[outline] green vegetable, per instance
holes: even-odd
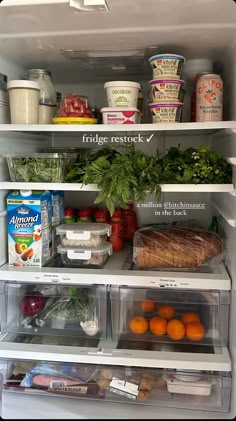
[[[31,157],[27,158],[19,157],[15,157],[11,159],[11,166],[14,167],[13,174],[12,172],[13,177],[11,177],[14,181],[35,182],[63,182],[64,172],[64,163],[63,158],[43,158]]]

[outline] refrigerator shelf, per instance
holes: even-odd
[[[57,259],[51,262],[50,267],[34,268],[14,267],[10,267],[6,264],[0,268],[0,278],[1,280],[25,283],[32,282],[38,283],[65,284],[77,285],[84,284],[88,285],[97,284],[122,286],[153,288],[165,288],[203,290],[220,290],[229,291],[231,288],[231,280],[225,267],[222,263],[211,267],[207,266],[197,271],[156,271],[132,270],[132,256],[131,248],[127,246],[124,250],[113,254],[102,269],[97,270],[93,269],[65,268],[60,266],[60,260]]]
[[[211,121],[206,122],[194,122],[178,123],[154,124],[150,123],[148,124],[133,124],[125,127],[114,125],[103,124],[93,125],[68,125],[40,124],[40,126],[37,124],[34,125],[30,124],[26,125],[12,124],[0,124],[0,131],[5,132],[40,132],[38,133],[47,132],[69,132],[133,132],[171,132],[176,131],[181,132],[192,131],[194,132],[203,130],[209,133],[209,131],[224,130],[226,129],[236,131],[236,121]]]
[[[2,181],[0,184],[0,189],[3,190],[50,190],[73,191],[87,191],[94,192],[99,191],[98,185],[94,184],[90,184],[84,185],[80,183],[49,183],[27,182],[22,182]],[[213,192],[217,193],[224,192],[232,193],[235,189],[233,184],[160,184],[162,192],[179,192],[188,193],[186,192],[195,193],[203,192],[208,193]]]

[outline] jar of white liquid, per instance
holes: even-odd
[[[39,83],[25,80],[12,80],[7,83],[7,87],[9,95],[10,106],[11,122],[13,124],[39,124],[39,106],[40,88]]]
[[[52,76],[50,71],[43,69],[29,69],[28,72],[28,79],[32,81],[36,81],[39,83],[40,87],[39,113],[39,124],[52,124],[52,118],[55,117],[57,110],[57,100],[56,91],[52,82]]]

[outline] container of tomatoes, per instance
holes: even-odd
[[[54,124],[96,124],[97,120],[94,116],[90,106],[86,97],[79,95],[75,94],[71,94],[64,97],[61,102],[57,116],[53,120]]]

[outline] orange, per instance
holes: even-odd
[[[203,325],[199,322],[191,322],[186,325],[186,335],[190,340],[195,341],[199,341],[204,337],[205,333],[205,329]]]
[[[144,317],[140,316],[137,316],[132,319],[131,320],[129,324],[130,328],[132,332],[138,334],[142,334],[146,332],[148,328],[148,323],[146,319]]]
[[[156,316],[152,318],[151,319],[149,323],[149,328],[152,333],[159,336],[166,334],[166,330],[167,322],[164,318],[157,316]]]
[[[169,305],[163,305],[159,307],[158,312],[159,316],[164,318],[168,320],[169,320],[173,318],[175,314],[175,310],[173,306]]]
[[[192,322],[200,322],[200,318],[199,317],[196,313],[192,312],[186,312],[186,314],[185,312],[181,318],[182,321],[185,325]]]
[[[178,340],[182,339],[185,335],[185,327],[183,323],[179,320],[175,319],[173,319],[169,321],[167,325],[167,333],[170,337],[170,338],[174,340]]]
[[[151,299],[144,299],[146,300],[142,300],[140,303],[141,308],[143,312],[147,312],[147,313],[155,311],[156,307],[156,303]]]

